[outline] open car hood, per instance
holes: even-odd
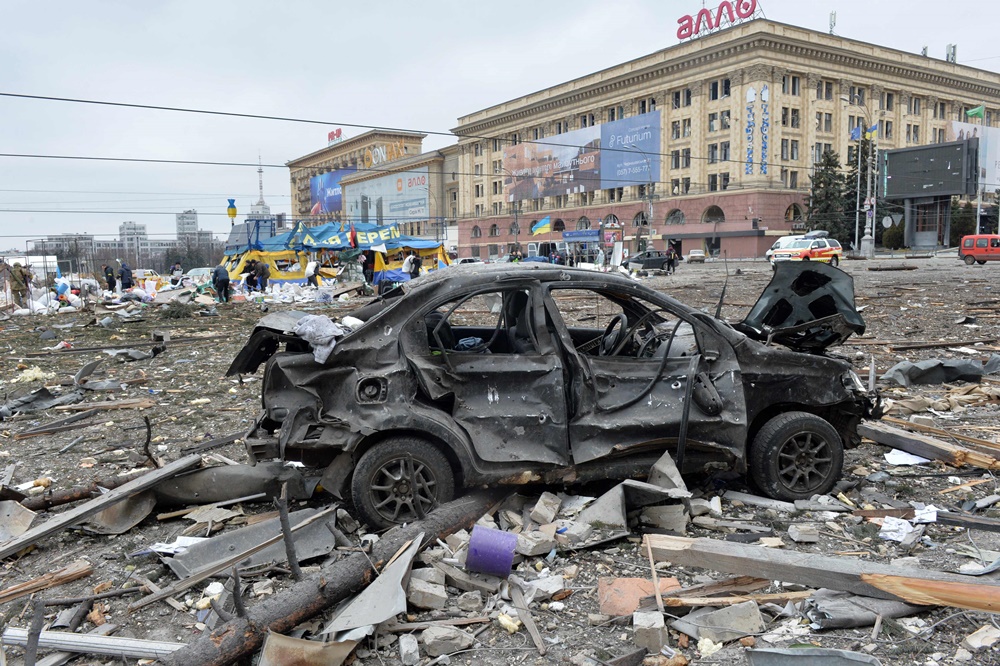
[[[855,307],[853,279],[846,273],[825,263],[813,262],[778,262],[772,279],[744,320],[735,326],[739,331],[762,342],[775,342],[796,351],[812,353],[819,353],[832,346],[841,344],[853,333],[864,334],[865,322]]]

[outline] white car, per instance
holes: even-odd
[[[691,249],[689,253],[686,258],[686,263],[704,263],[706,259],[706,254],[704,250],[698,249]]]
[[[483,263],[481,259],[477,257],[462,257],[453,262],[453,265],[474,264],[479,264]]]
[[[796,241],[804,239],[805,235],[793,235],[791,236],[786,236],[778,238],[773,244],[765,253],[765,259],[771,261],[774,252],[780,249],[786,248]]]

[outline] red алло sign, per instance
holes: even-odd
[[[710,31],[721,27],[723,19],[727,17],[730,25],[736,23],[737,19],[744,20],[752,18],[757,9],[757,0],[738,0],[734,3],[726,0],[717,7],[714,18],[710,9],[701,9],[695,16],[687,15],[678,19],[679,27],[677,31],[678,40],[688,39],[701,33],[703,26]]]

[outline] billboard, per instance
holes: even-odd
[[[429,174],[428,167],[423,167],[414,170],[388,175],[375,179],[348,185],[345,189],[344,204],[349,220],[356,223],[371,223],[381,225],[394,223],[429,219]]]
[[[994,128],[986,126],[957,121],[953,121],[948,124],[947,140],[952,141],[960,141],[964,139],[979,138],[979,163],[981,170],[981,175],[980,183],[985,183],[985,190],[993,190],[1000,186],[1000,128]]]
[[[342,188],[340,182],[342,178],[354,173],[356,169],[352,167],[332,171],[310,178],[311,202],[311,209],[310,214],[315,215],[334,213],[342,210]]]
[[[628,118],[584,128],[550,137],[539,143],[523,143],[504,149],[504,196],[509,201],[529,199],[645,184],[658,181],[660,172],[660,111],[655,111]]]
[[[917,147],[889,150],[885,152],[885,176],[884,195],[886,199],[905,199],[937,196],[970,195],[976,193],[976,153],[977,139],[965,140]]]

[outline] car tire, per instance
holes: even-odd
[[[834,267],[838,267],[839,263],[839,261],[838,257],[834,256],[832,256],[830,261],[830,265]]]
[[[665,262],[661,265],[661,270],[667,272],[665,271],[669,271],[670,266],[669,261]]]
[[[983,265],[987,262],[984,260],[976,260],[976,263],[980,265]]]
[[[817,494],[827,494],[842,476],[844,456],[843,442],[839,434],[826,420],[807,412],[786,412],[771,419],[758,432],[750,448],[748,457],[750,478],[763,493],[772,498],[787,501],[809,498]]]
[[[966,255],[963,260],[967,265],[972,266],[975,262],[975,258],[971,255]]]
[[[363,454],[355,467],[350,486],[351,497],[359,518],[374,529],[385,529],[397,524],[418,520],[420,516],[416,508],[417,502],[425,514],[437,505],[453,500],[455,479],[451,466],[444,454],[435,446],[424,440],[414,437],[394,437],[378,443]],[[415,494],[411,493],[406,471],[411,459],[415,475],[421,483]]]

